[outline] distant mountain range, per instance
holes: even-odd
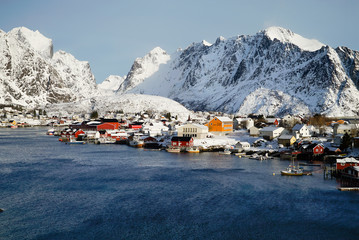
[[[140,65],[136,59],[130,73],[120,85],[129,87],[119,87],[118,92],[142,93],[167,97],[175,100],[194,110],[220,111],[244,115],[252,113],[268,115],[301,114],[312,114],[319,113],[331,116],[351,116],[359,114],[359,53],[342,46],[334,49],[315,40],[307,39],[286,29],[278,27],[271,27],[252,36],[238,36],[226,40],[222,37],[218,38],[214,44],[210,44],[204,41],[200,43],[195,43],[183,50],[179,50],[171,56],[170,60],[160,66],[158,71],[145,78],[134,73],[139,72],[144,72],[149,63],[145,63],[143,58]],[[164,51],[158,58],[158,63],[169,57]]]
[[[45,108],[48,114],[56,114],[65,115],[68,113],[86,113],[95,110],[100,112],[113,111],[139,112],[149,110],[152,112],[165,112],[169,110],[175,113],[188,117],[189,111],[180,104],[170,99],[156,96],[151,96],[131,94],[114,94],[124,79],[124,77],[117,76],[110,76],[101,84],[97,85],[95,78],[91,71],[89,63],[85,61],[80,61],[70,54],[63,51],[53,52],[53,47],[52,40],[47,38],[37,31],[32,31],[24,27],[15,28],[7,33],[0,30],[0,104],[5,105],[21,106],[28,109],[37,108]]]
[[[170,112],[172,104],[177,111],[185,111],[176,103],[161,97],[160,101],[154,96],[161,96],[175,100],[192,110],[220,111],[242,115],[253,113],[268,115],[303,114],[321,113],[331,116],[351,116],[359,114],[359,53],[343,46],[334,49],[315,40],[306,39],[286,29],[278,27],[271,27],[252,36],[238,36],[226,40],[220,36],[213,45],[207,42],[193,43],[184,50],[180,49],[171,56],[158,46],[142,58],[137,58],[126,76],[110,76],[102,83],[97,85],[88,62],[80,61],[70,54],[63,51],[53,52],[52,40],[45,37],[40,32],[21,27],[14,29],[7,33],[0,30],[0,104],[13,104],[31,108],[42,106],[49,108],[53,106],[74,109],[74,104],[86,104],[78,108],[84,111],[96,108],[110,110],[118,99],[122,104],[128,103],[135,104],[136,98],[147,99],[157,104],[166,101],[165,105]],[[125,101],[126,95],[131,100]]]

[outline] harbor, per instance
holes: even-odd
[[[0,216],[0,238],[9,240],[26,239],[87,239],[91,238],[114,239],[139,239],[143,238],[162,239],[189,239],[194,235],[204,239],[210,235],[215,239],[281,239],[283,235],[296,233],[301,225],[301,238],[311,239],[318,234],[326,239],[353,239],[359,234],[356,224],[359,220],[355,211],[358,198],[357,191],[342,192],[337,190],[339,185],[335,178],[324,179],[321,167],[315,166],[302,166],[306,169],[313,171],[313,175],[302,177],[281,176],[280,171],[286,168],[290,162],[278,158],[262,161],[254,160],[244,156],[240,158],[234,154],[220,156],[217,152],[187,153],[175,154],[164,151],[148,151],[143,148],[135,148],[124,145],[106,144],[87,144],[73,146],[59,143],[58,139],[44,134],[44,128],[25,128],[14,131],[10,129],[0,129],[0,139],[6,139],[0,147],[0,179],[2,184],[1,193],[2,199],[0,208],[4,209]],[[333,229],[332,223],[342,227]]]

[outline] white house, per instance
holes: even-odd
[[[254,126],[253,125],[250,129],[249,127],[249,135],[253,137],[255,137],[259,136],[260,133],[258,128]]]
[[[307,125],[305,124],[296,124],[292,129],[292,133],[295,137],[296,139],[301,138],[307,138],[311,136],[310,131]]]
[[[246,151],[250,149],[250,143],[248,142],[238,142],[235,146],[238,150],[239,152]]]
[[[168,127],[166,126],[161,122],[147,122],[142,125],[142,130],[145,134],[150,136],[152,137],[165,135],[168,131]]]
[[[279,137],[284,130],[285,129],[281,127],[277,127],[269,126],[270,127],[265,127],[259,130],[260,134],[263,138],[271,140],[275,138]]]
[[[358,132],[359,128],[359,124],[335,124],[333,128],[333,135],[335,136],[339,134],[343,134],[348,133],[350,135],[351,135],[356,132]]]
[[[208,127],[206,126],[194,123],[191,123],[177,127],[177,136],[182,137],[192,137],[195,139],[199,139],[206,138],[206,137],[208,134]]]
[[[250,118],[235,118],[233,121],[233,128],[236,129],[242,128],[247,129],[249,129],[254,126],[254,120]]]

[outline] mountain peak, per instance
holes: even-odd
[[[262,31],[268,38],[272,40],[277,39],[282,42],[285,43],[291,43],[306,51],[312,51],[310,52],[316,51],[326,45],[322,43],[315,39],[308,39],[301,36],[289,30],[281,27],[273,26]]]
[[[38,30],[34,31],[31,30],[25,27],[19,27],[11,30],[8,34],[13,36],[19,41],[23,43],[29,47],[34,49],[35,50],[43,56],[48,58],[52,58],[53,54],[53,47],[52,40],[48,38],[41,34]]]
[[[164,54],[167,54],[166,51],[159,47],[156,47],[150,51],[149,54],[162,54],[160,55]]]

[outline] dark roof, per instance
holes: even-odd
[[[143,125],[143,122],[131,122],[133,123],[129,123],[132,125]]]
[[[192,138],[193,137],[182,137],[174,136],[176,137],[172,137],[171,141],[185,141],[189,142]]]
[[[103,123],[106,122],[118,122],[118,120],[116,119],[106,119],[102,118],[100,119]]]

